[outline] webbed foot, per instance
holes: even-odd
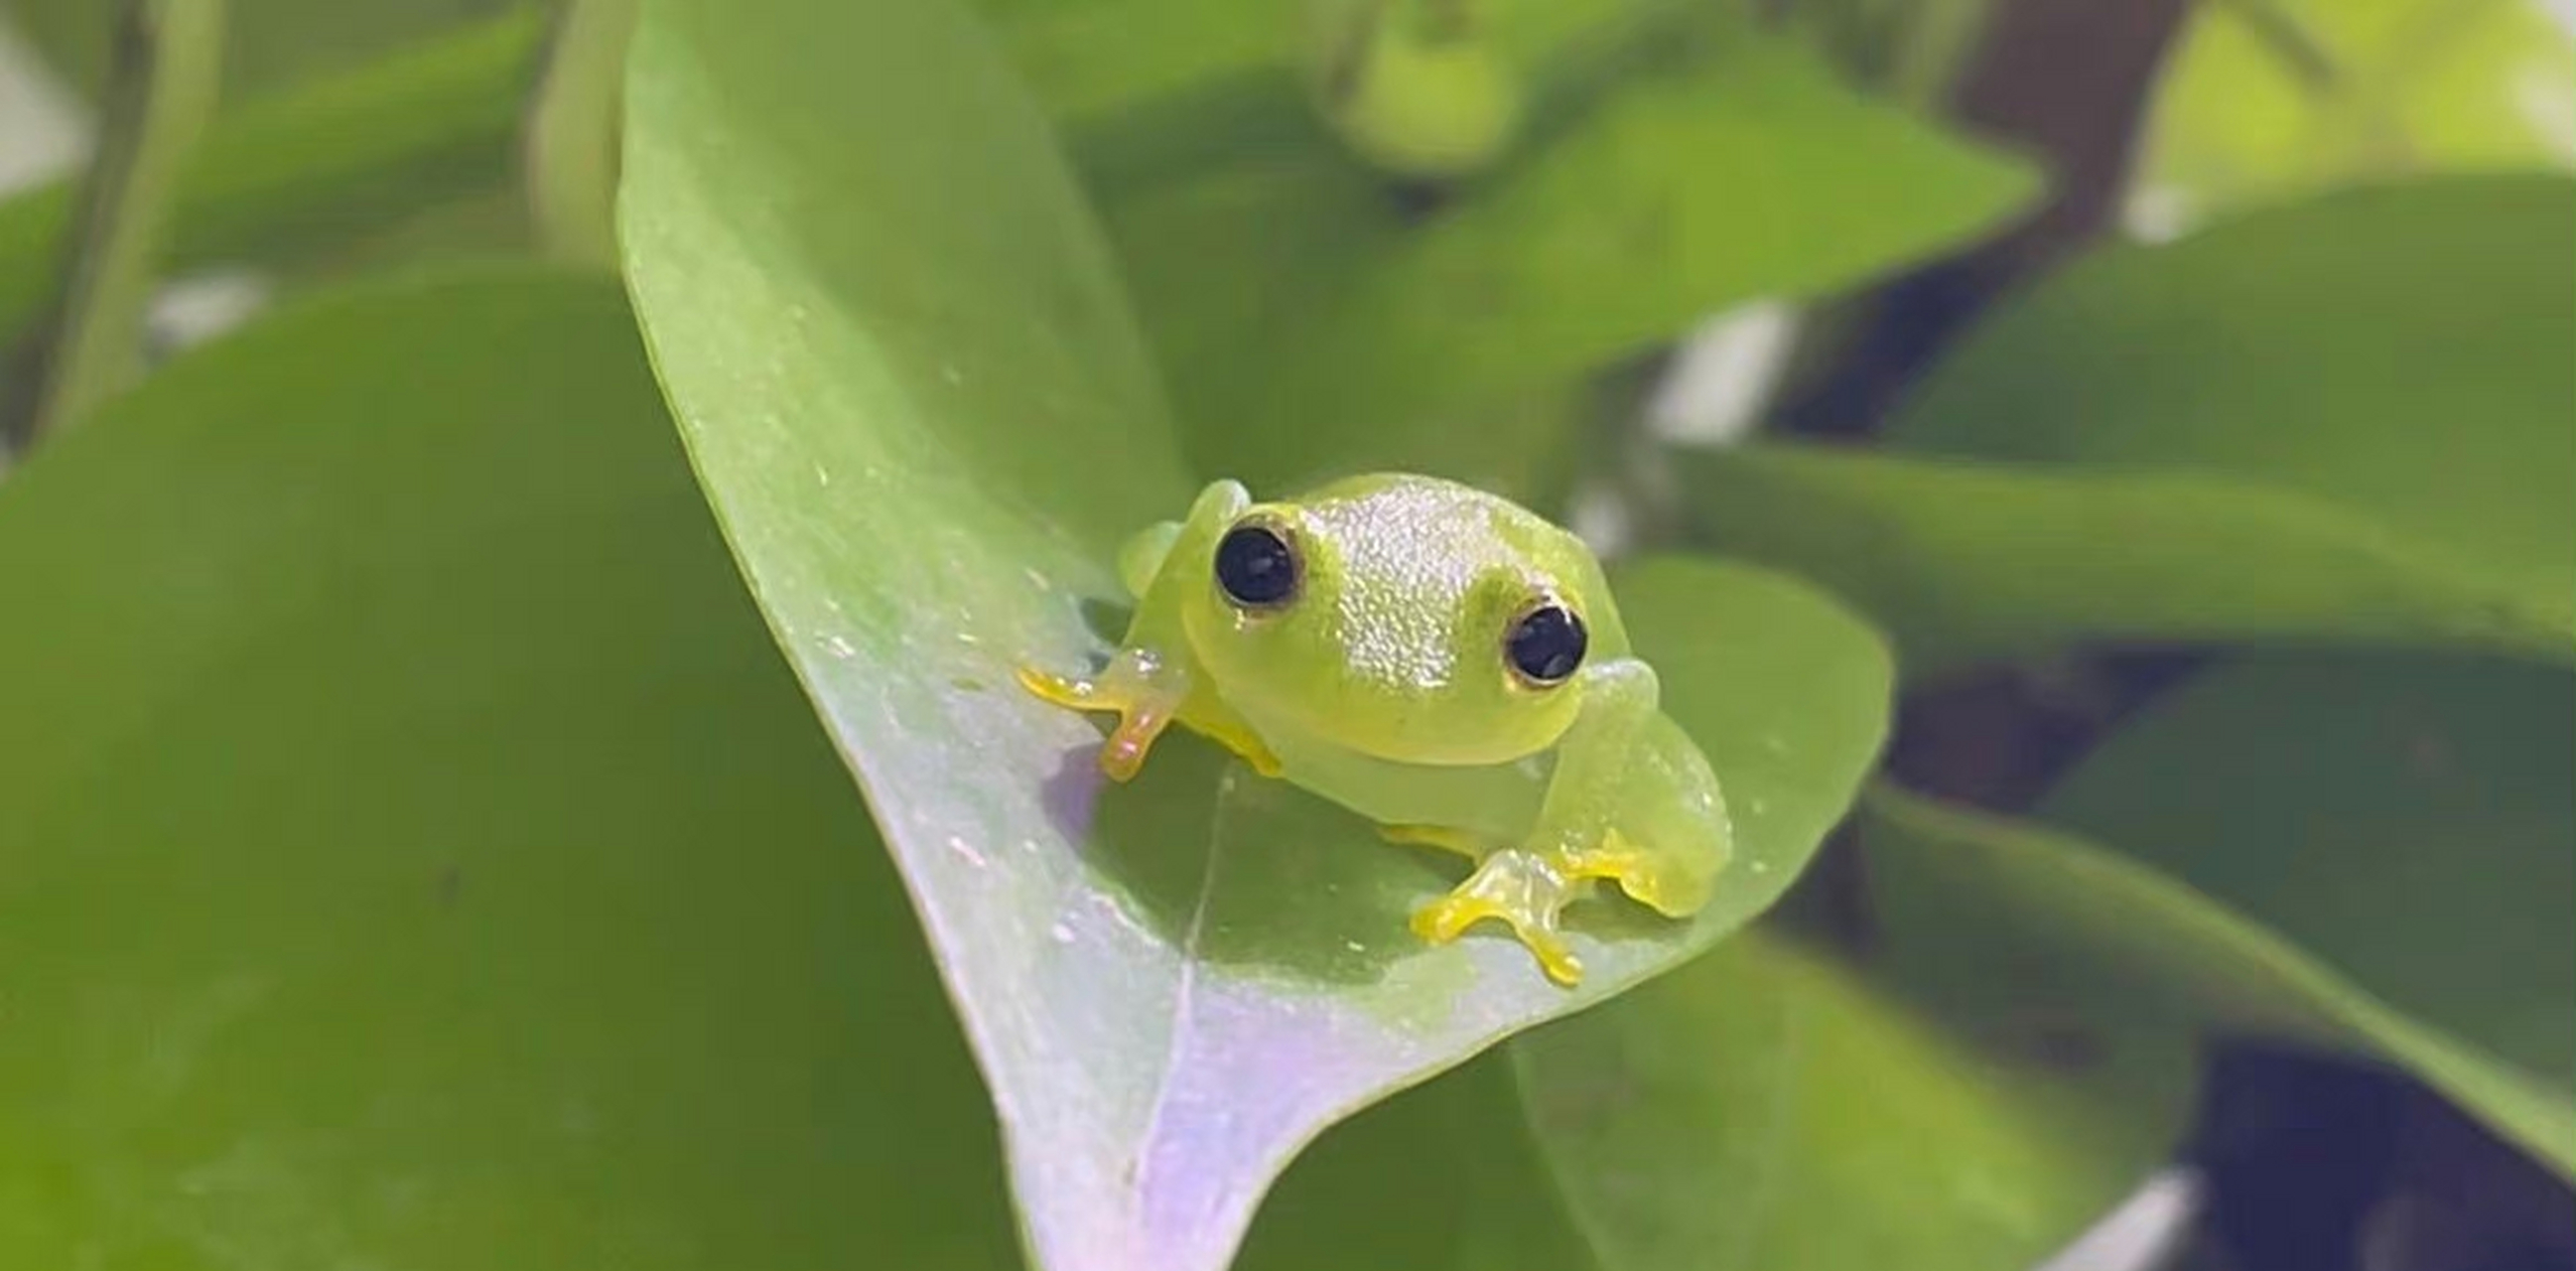
[[[1490,919],[1503,921],[1551,979],[1568,988],[1580,982],[1583,966],[1561,934],[1558,917],[1566,905],[1591,893],[1592,880],[1572,874],[1561,860],[1513,847],[1489,853],[1470,876],[1448,894],[1419,908],[1410,921],[1415,934],[1433,944],[1448,944],[1478,922]]]
[[[1679,861],[1651,853],[1613,828],[1605,831],[1598,845],[1563,854],[1563,868],[1574,878],[1611,880],[1633,899],[1669,916],[1685,916],[1707,903],[1710,888],[1707,872],[1679,869]]]
[[[1122,653],[1097,679],[1068,677],[1025,666],[1016,668],[1015,675],[1024,688],[1045,701],[1080,711],[1115,711],[1120,718],[1100,752],[1099,766],[1110,778],[1123,782],[1135,777],[1156,739],[1176,718],[1229,749],[1265,778],[1282,775],[1282,763],[1258,737],[1236,721],[1188,700],[1185,680],[1148,658]]]
[[[1128,661],[1121,657],[1098,679],[1067,677],[1025,666],[1016,669],[1016,678],[1029,692],[1053,704],[1081,711],[1114,711],[1120,717],[1098,756],[1099,769],[1111,779],[1125,783],[1137,774],[1157,737],[1171,721],[1179,694],[1155,691],[1149,673],[1129,673]]]
[[[1609,880],[1639,902],[1669,914],[1685,914],[1706,900],[1706,884],[1695,876],[1677,875],[1671,866],[1614,830],[1606,831],[1598,843],[1588,848],[1544,851],[1522,847],[1498,849],[1468,832],[1439,826],[1393,825],[1379,827],[1382,836],[1393,842],[1433,846],[1479,859],[1477,871],[1446,895],[1418,909],[1412,917],[1413,930],[1429,943],[1447,944],[1479,922],[1492,918],[1506,924],[1552,979],[1568,988],[1579,982],[1583,968],[1562,937],[1560,915],[1567,905],[1595,894],[1596,880]]]

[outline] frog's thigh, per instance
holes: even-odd
[[[1562,985],[1575,986],[1583,975],[1582,964],[1562,935],[1559,915],[1567,905],[1589,894],[1594,885],[1589,879],[1569,877],[1551,859],[1522,849],[1506,848],[1486,854],[1473,873],[1450,892],[1416,909],[1409,924],[1419,937],[1433,944],[1447,944],[1475,925],[1492,919],[1508,925],[1515,939],[1535,957],[1544,973]]]
[[[1633,898],[1670,916],[1687,916],[1707,904],[1717,876],[1732,855],[1732,830],[1718,782],[1698,748],[1669,718],[1658,713],[1635,737],[1609,833],[1597,844],[1567,853],[1564,866],[1572,877],[1611,879]]]
[[[1118,558],[1120,579],[1131,597],[1142,600],[1159,574],[1183,528],[1178,521],[1161,521],[1133,535],[1122,545]]]

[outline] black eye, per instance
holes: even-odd
[[[1281,532],[1261,524],[1240,524],[1226,533],[1216,548],[1214,569],[1219,586],[1233,603],[1248,610],[1281,606],[1295,597],[1300,579],[1299,561],[1291,544]]]
[[[1581,621],[1569,610],[1550,601],[1532,608],[1521,617],[1506,636],[1505,653],[1512,669],[1524,680],[1538,686],[1553,685],[1571,676],[1582,663],[1587,647],[1587,636]]]

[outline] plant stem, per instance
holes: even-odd
[[[606,269],[616,268],[615,202],[619,176],[622,99],[627,48],[637,15],[638,0],[568,0],[553,38],[550,59],[529,121],[525,158],[532,217],[542,246],[549,255],[570,263]]]
[[[130,0],[122,19],[107,88],[97,153],[89,169],[70,257],[54,301],[52,320],[38,333],[11,400],[0,406],[0,460],[22,453],[46,434],[75,423],[95,404],[124,386],[139,357],[140,337],[178,174],[216,103],[220,83],[224,13],[222,0]]]
[[[175,271],[224,262],[269,266],[303,261],[443,201],[510,183],[513,146],[543,27],[534,10],[522,8],[356,69],[226,111],[203,139],[180,182],[168,247],[167,266]],[[64,243],[74,231],[80,190],[59,182],[0,203],[0,344],[30,327],[60,282]]]

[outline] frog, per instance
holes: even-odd
[[[1111,782],[1132,780],[1165,730],[1176,724],[1225,748],[1259,777],[1287,782],[1366,818],[1386,841],[1465,857],[1465,877],[1410,912],[1409,930],[1429,946],[1449,945],[1480,924],[1499,924],[1557,985],[1579,986],[1585,967],[1567,939],[1566,910],[1608,885],[1668,920],[1685,920],[1709,903],[1734,848],[1721,784],[1703,750],[1663,708],[1658,674],[1633,648],[1600,559],[1580,537],[1513,500],[1449,478],[1376,470],[1325,481],[1287,497],[1258,502],[1238,479],[1207,481],[1182,517],[1136,530],[1116,555],[1119,580],[1134,603],[1122,637],[1102,665],[1079,675],[1021,661],[1016,680],[1042,701],[1085,714],[1114,715],[1095,762]]]

